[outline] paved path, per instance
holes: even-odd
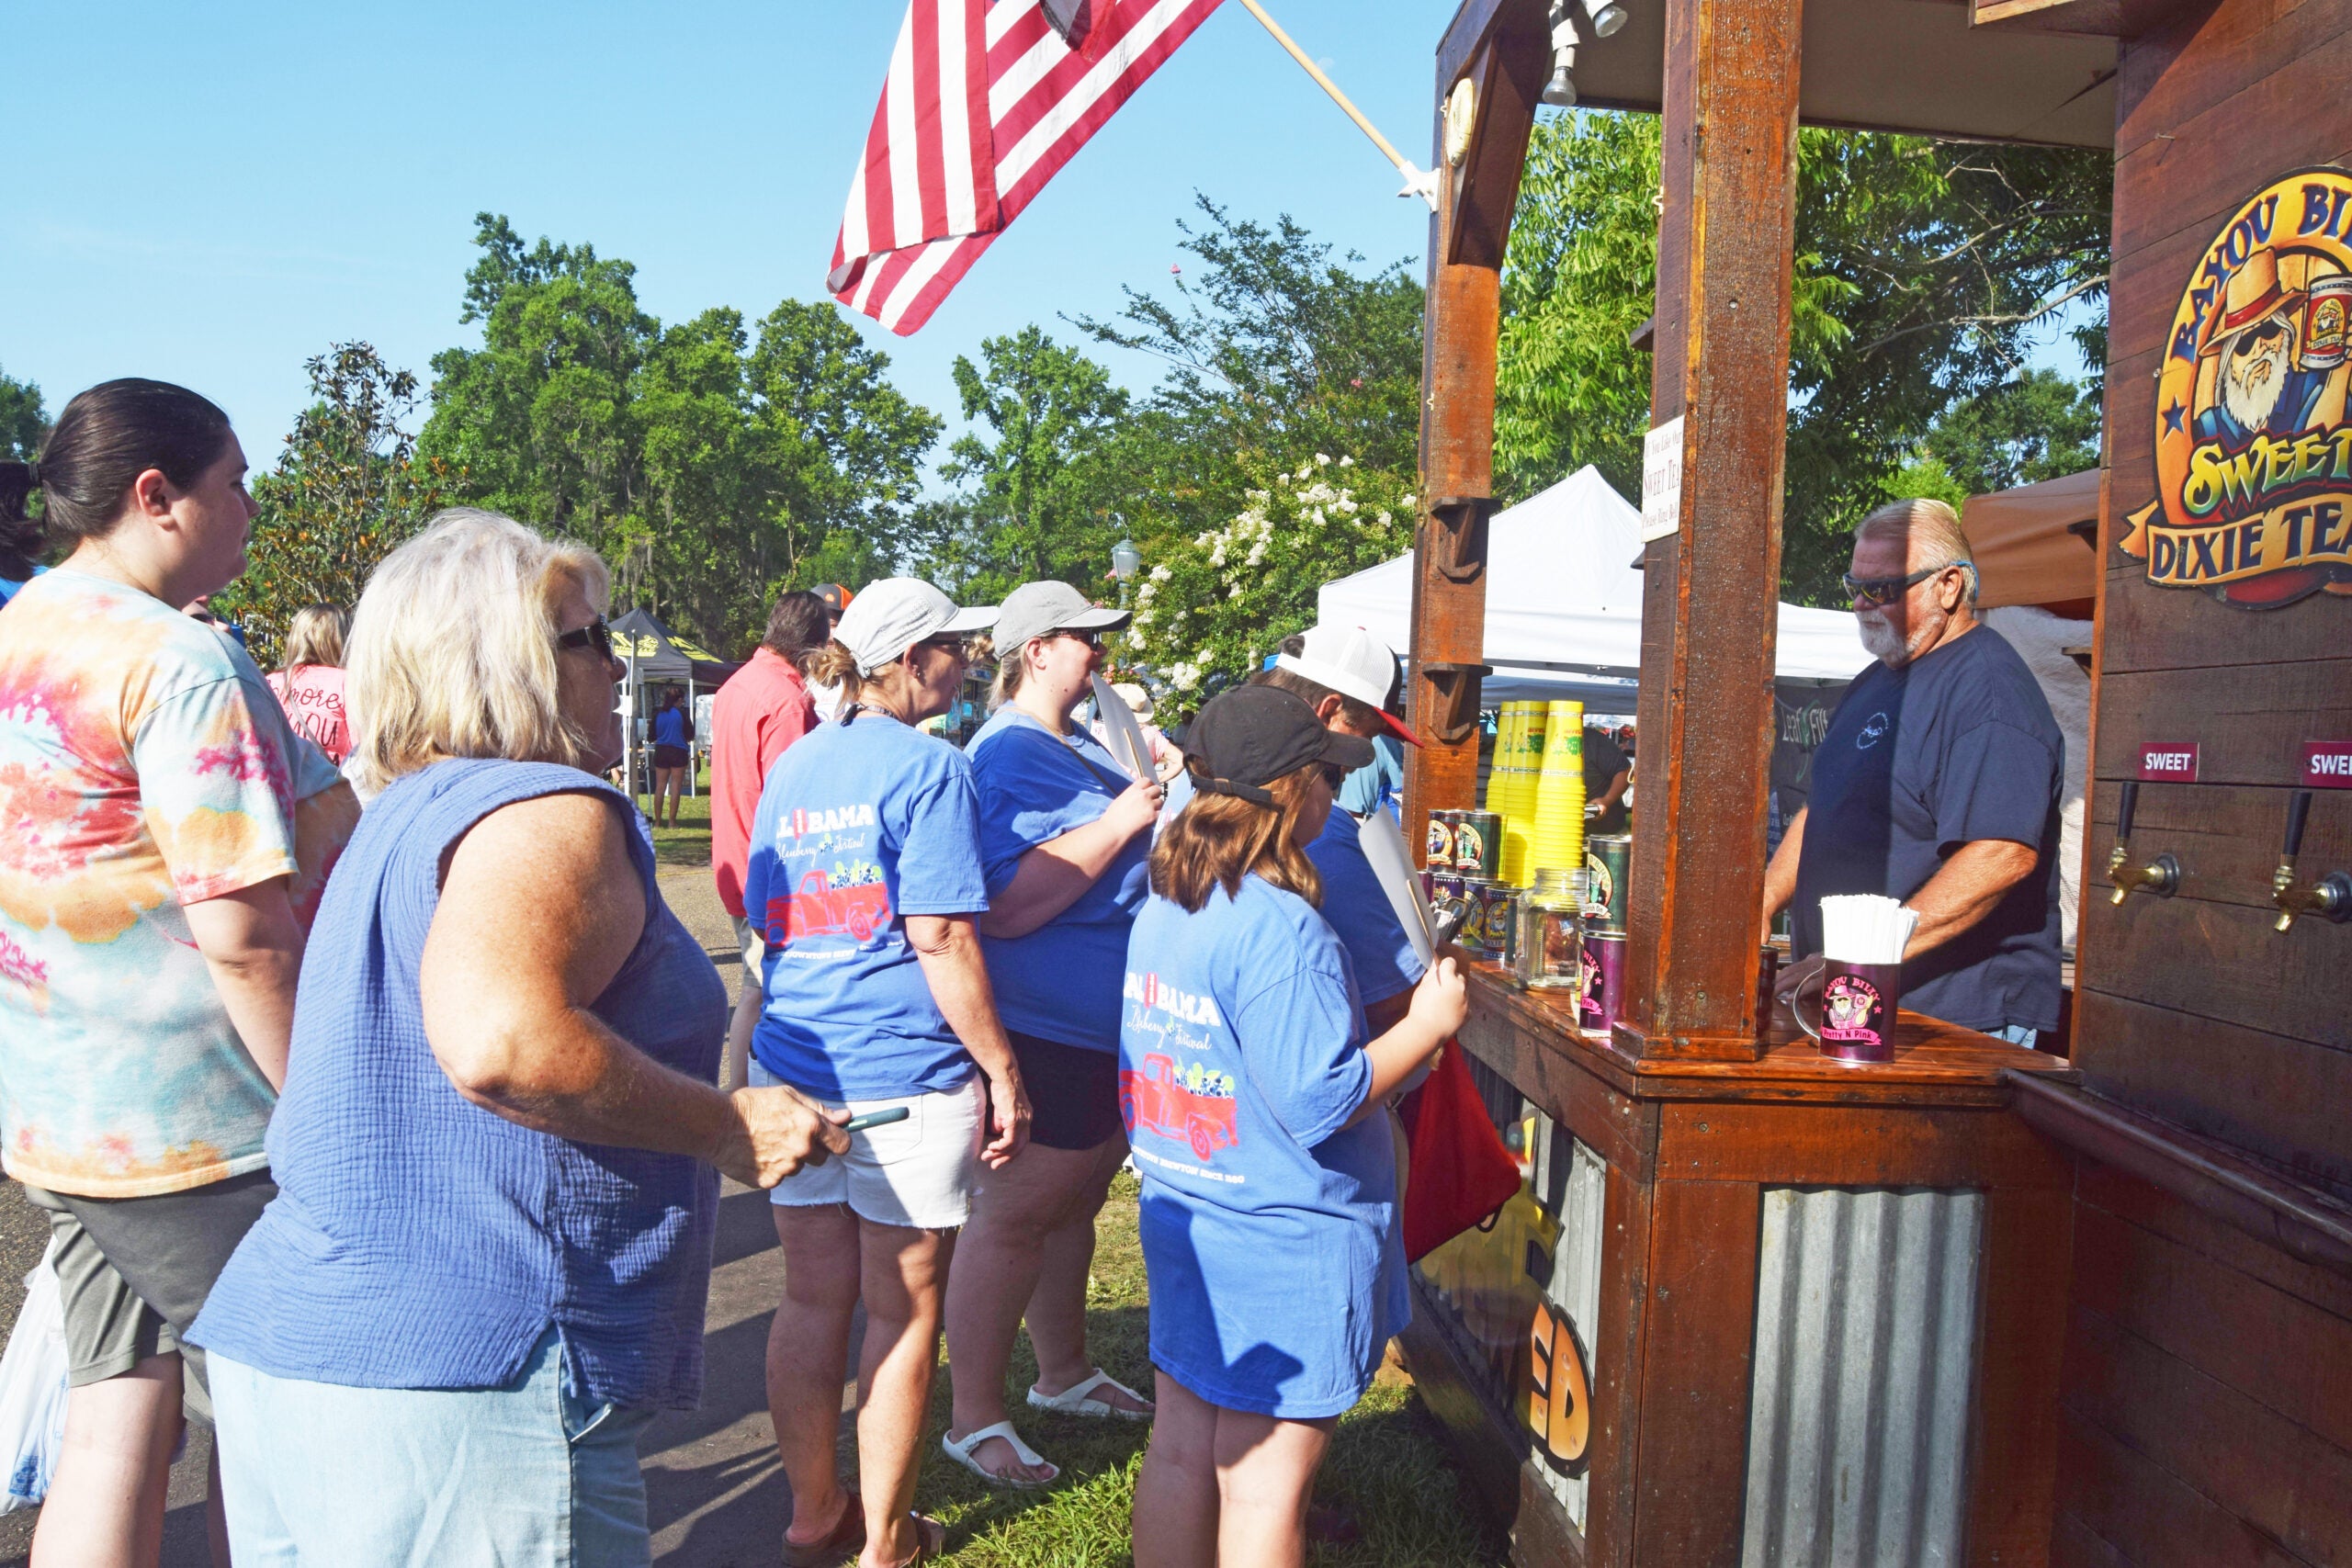
[[[770,1317],[782,1290],[781,1257],[763,1195],[729,1183],[722,1195],[707,1332],[707,1387],[701,1410],[666,1415],[650,1427],[641,1443],[657,1561],[682,1568],[765,1568],[775,1562],[789,1504],[764,1405],[763,1349]],[[719,965],[732,996],[741,973],[729,922],[705,869],[666,865],[660,875],[665,898]],[[207,1568],[201,1511],[209,1433],[197,1431],[174,1472],[163,1568]],[[21,1278],[37,1263],[48,1237],[45,1217],[28,1203],[13,1181],[0,1194],[0,1336],[12,1326],[23,1296]],[[0,1516],[0,1568],[16,1568],[26,1562],[37,1513],[29,1510]],[[844,1407],[854,1404],[854,1386],[845,1383]]]

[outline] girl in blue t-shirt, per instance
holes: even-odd
[[[1059,1472],[1023,1444],[1006,1412],[1005,1380],[1015,1335],[1025,1315],[1039,1370],[1027,1401],[1035,1407],[1102,1418],[1148,1419],[1152,1405],[1091,1361],[1084,1311],[1096,1216],[1125,1156],[1116,1085],[1123,972],[1131,924],[1146,899],[1149,833],[1164,796],[1157,778],[1132,779],[1072,715],[1101,660],[1101,637],[1127,621],[1127,612],[1094,606],[1069,584],[1039,581],[1016,589],[998,610],[998,709],[967,748],[980,803],[980,846],[990,906],[978,922],[996,1000],[1035,1108],[1030,1144],[977,1197],[949,1284],[946,1333],[956,1407],[942,1443],[948,1455],[996,1485],[1042,1486]]]
[[[1136,1491],[1133,1532],[1136,1568],[1168,1568],[1229,1557],[1246,1542],[1253,1559],[1301,1562],[1310,1488],[1338,1416],[1358,1401],[1408,1313],[1390,1129],[1379,1107],[1459,1027],[1467,1008],[1463,979],[1449,957],[1422,978],[1402,1020],[1368,1045],[1348,957],[1316,908],[1321,883],[1304,848],[1324,826],[1344,775],[1370,760],[1369,742],[1324,727],[1297,695],[1262,685],[1228,692],[1204,709],[1184,742],[1195,799],[1163,829],[1150,859],[1151,897],[1133,928],[1125,975],[1119,1101],[1143,1184],[1139,1226],[1149,1281],[1158,1417]]]
[[[980,1168],[1002,1168],[1025,1143],[1030,1112],[1018,1067],[997,1016],[974,922],[988,908],[970,767],[960,751],[914,728],[954,704],[965,673],[965,636],[988,625],[994,612],[960,610],[927,582],[891,578],[857,594],[817,662],[820,680],[843,682],[841,712],[787,750],[771,768],[754,819],[745,875],[745,909],[764,938],[763,1010],[752,1037],[752,1083],[784,1082],[828,1109],[899,1117],[852,1134],[846,1155],[804,1168],[771,1190],[786,1285],[768,1337],[766,1390],[794,1508],[783,1547],[786,1564],[831,1564],[865,1544],[866,1563],[906,1564],[944,1551],[944,1528],[910,1512],[955,1231],[965,1223]],[[840,1486],[834,1463],[841,1381],[855,1310],[865,1303],[858,1445],[863,1496]]]

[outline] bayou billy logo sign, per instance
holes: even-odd
[[[2320,591],[2352,595],[2352,423],[2346,414],[2352,365],[2352,170],[2320,166],[2283,175],[2245,201],[2207,245],[2176,311],[2159,374],[2156,404],[2157,500],[2132,516],[2122,550],[2146,561],[2149,581],[2156,586],[2202,589],[2225,603],[2246,608],[2274,608]]]

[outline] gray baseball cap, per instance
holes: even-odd
[[[985,630],[998,615],[994,609],[958,607],[933,585],[917,579],[893,578],[874,582],[854,596],[833,634],[856,659],[860,675],[869,675],[901,658],[910,646],[934,637]]]
[[[1051,580],[1027,582],[1008,594],[998,611],[992,637],[999,657],[1009,657],[1032,639],[1057,631],[1097,630],[1123,626],[1131,618],[1128,611],[1094,606],[1076,589],[1064,582]]]

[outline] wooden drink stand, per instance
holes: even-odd
[[[2309,515],[2295,526],[2319,592],[2255,610],[2151,577],[2159,554],[2183,575],[2194,542],[2132,531],[2159,489],[2157,372],[2173,345],[2203,257],[2251,271],[2209,315],[2254,294],[2263,263],[2216,239],[2252,196],[2291,171],[2352,161],[2352,0],[1635,0],[1624,31],[1579,50],[1582,101],[1664,116],[1652,424],[1683,421],[1679,531],[1646,546],[1639,771],[1624,1014],[1607,1038],[1579,1032],[1566,1009],[1479,965],[1462,1043],[1530,1179],[1488,1230],[1461,1236],[1417,1267],[1411,1368],[1527,1564],[2352,1563],[2352,929],[2314,911],[2276,932],[2275,864],[2307,743],[2352,738],[2352,551],[2333,578]],[[1797,123],[1819,122],[2115,148],[2117,184],[2092,814],[2072,1060],[1904,1013],[1895,1063],[1856,1068],[1766,1035],[1757,988],[1780,556]],[[1474,807],[1500,264],[1553,32],[1541,0],[1465,0],[1437,52],[1439,209],[1432,222],[1410,708],[1423,747],[1408,766],[1408,840],[1430,808]],[[2202,756],[2197,781],[2147,785],[2121,875],[2149,891],[2105,901],[2121,787],[2154,743]],[[2313,906],[2324,874],[2352,865],[2352,795],[2320,790],[2284,897]],[[2324,244],[2290,267],[2286,309],[2318,299]],[[2272,561],[2239,526],[2241,578],[2278,585]],[[2135,871],[2161,850],[2177,857],[2169,893]]]

